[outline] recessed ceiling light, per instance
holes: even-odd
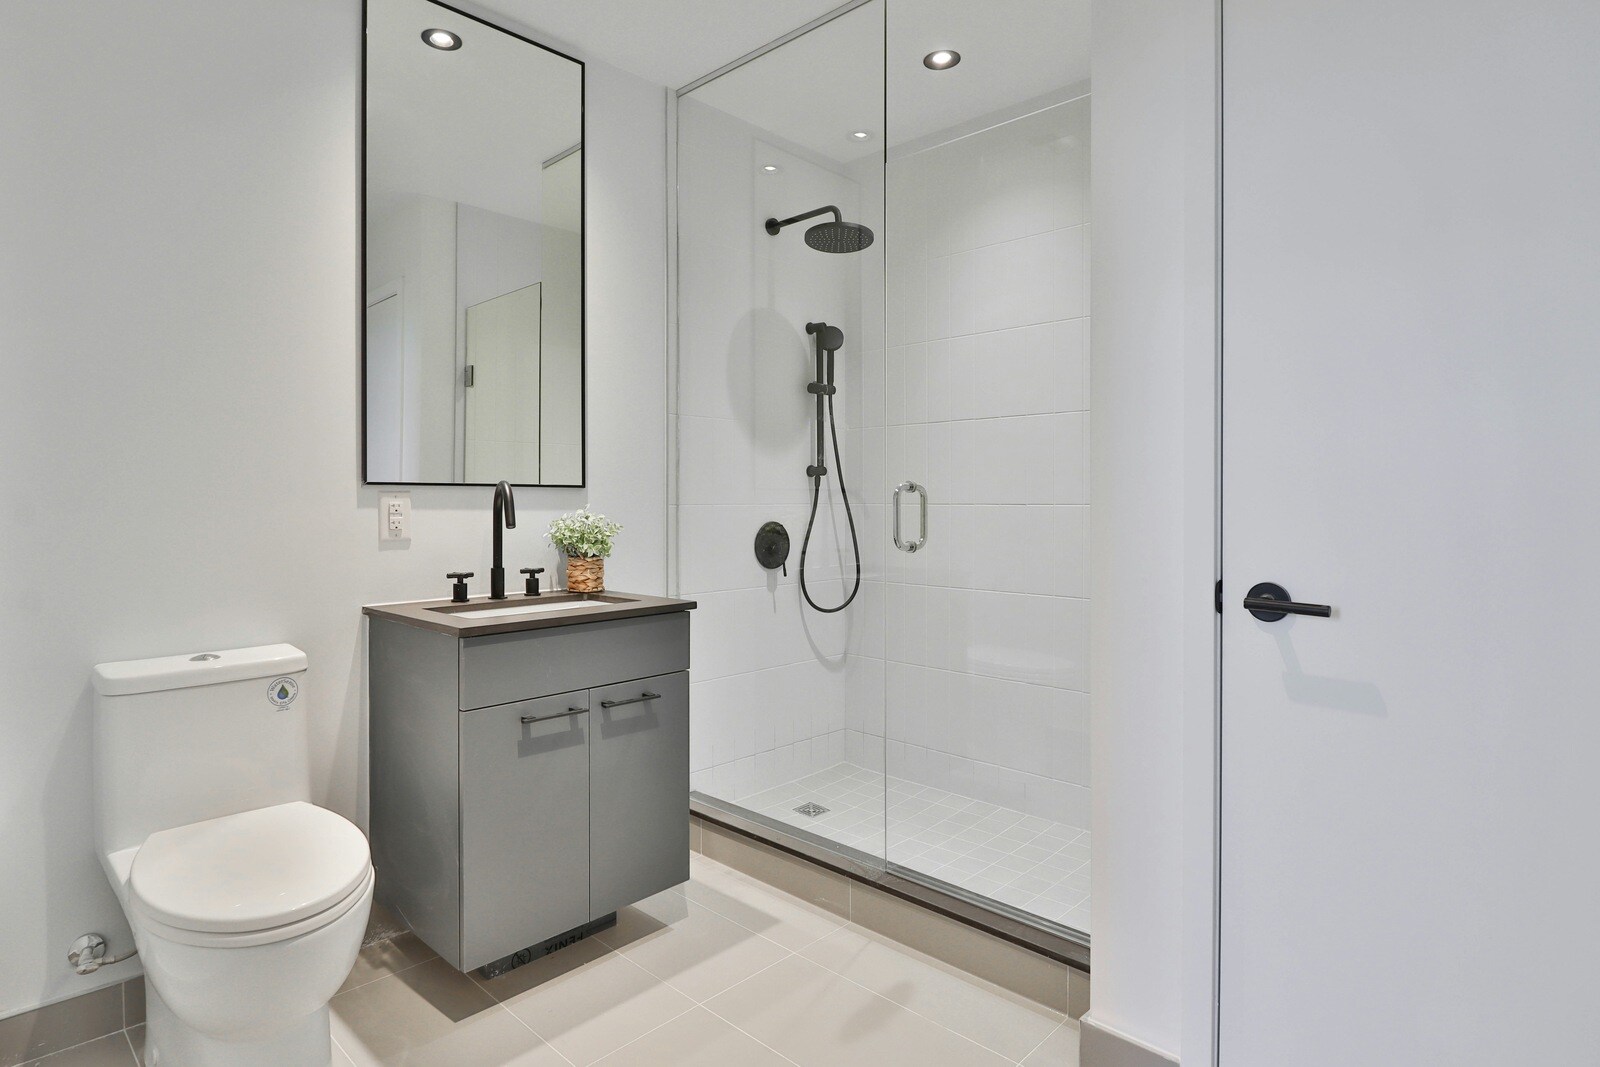
[[[872,136],[872,132],[865,130],[857,130],[850,133],[851,138],[858,141],[864,141],[869,140]]]
[[[781,168],[775,164],[769,163],[762,166],[762,170],[767,173],[777,173]]]
[[[933,70],[944,70],[956,66],[961,60],[961,54],[952,50],[942,49],[931,52],[924,57],[923,62],[926,67]]]
[[[422,31],[421,38],[425,43],[434,48],[442,50],[455,50],[460,48],[462,43],[461,38],[456,34],[450,31],[438,28],[430,28]]]

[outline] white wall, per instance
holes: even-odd
[[[28,41],[0,69],[0,293],[0,536],[7,575],[0,662],[0,1017],[136,974],[132,963],[78,979],[63,958],[73,936],[96,929],[126,947],[129,933],[94,858],[91,821],[89,669],[96,661],[288,640],[309,652],[316,799],[355,818],[365,818],[362,602],[442,594],[448,569],[488,569],[490,499],[483,489],[417,489],[409,549],[378,551],[377,491],[359,485],[358,92],[361,6],[304,0],[221,5],[195,0],[132,6],[109,0],[25,0],[6,6],[9,31]],[[556,562],[541,536],[548,517],[588,501],[626,524],[608,575],[615,587],[659,593],[665,584],[665,256],[664,90],[594,62],[589,63],[589,490],[522,490],[519,528],[508,536],[508,566]]]
[[[802,243],[803,223],[770,237],[761,223],[834,202],[852,218],[861,194],[853,180],[795,153],[746,123],[689,97],[680,101],[678,120],[679,257],[678,452],[679,589],[700,604],[694,650],[692,765],[694,788],[733,801],[845,760],[845,721],[859,675],[850,653],[852,636],[866,633],[866,597],[839,614],[823,615],[804,606],[798,589],[799,555],[811,495],[805,467],[814,461],[814,400],[804,389],[815,373],[807,321],[822,319],[844,328],[847,342],[838,359],[840,429],[848,475],[861,471],[849,426],[847,401],[861,389],[860,257],[819,254]],[[843,511],[834,498],[837,478],[826,480],[807,575],[812,595],[823,604],[839,603],[845,593],[841,571],[854,572]],[[760,568],[751,550],[756,530],[769,519],[784,523],[794,543],[787,576]],[[771,175],[760,169],[768,161],[781,167]],[[856,502],[868,495],[857,479]]]
[[[1091,713],[1095,929],[1092,1011],[1086,1016],[1085,1063],[1092,1066],[1107,1031],[1159,1055],[1195,1064],[1209,1062],[1210,1031],[1215,622],[1210,593],[1215,571],[1215,367],[1214,322],[1215,0],[1129,0],[1095,5],[1093,31],[1094,129],[1093,378],[1092,670],[1096,688]]]
[[[1089,395],[1089,97],[1081,94],[909,153],[892,153],[888,167],[889,209],[887,483],[912,479],[927,486],[931,499],[928,544],[916,554],[888,552],[885,597],[889,774],[1082,828],[1089,823],[1088,665]],[[1070,922],[1087,929],[1087,909]]]

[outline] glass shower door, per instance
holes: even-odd
[[[892,869],[1016,909],[1029,918],[1089,932],[1088,604],[1088,190],[1089,100],[1086,92],[1065,91],[1027,108],[891,151],[887,165],[886,486],[899,485],[883,543],[886,858]]]
[[[883,515],[883,308],[884,1],[874,0],[828,20],[678,95],[678,308],[676,549],[679,593],[698,601],[693,648],[691,786],[702,799],[810,837],[881,868],[883,855],[882,556],[875,536]],[[769,544],[782,544],[772,523],[781,526],[789,547],[763,565],[751,552],[760,530]]]

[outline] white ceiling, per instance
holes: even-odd
[[[891,145],[911,141],[1089,80],[1090,74],[1090,0],[889,0],[887,78]],[[961,64],[944,71],[931,71],[922,65],[923,56],[942,48],[961,52]]]
[[[915,140],[1089,79],[1089,0],[886,0],[856,9],[695,91],[696,98],[842,164],[884,148]],[[488,6],[610,63],[671,87],[682,86],[839,6],[836,0],[684,0],[678,4],[645,0],[490,0]],[[961,52],[962,63],[947,71],[929,71],[921,57],[941,47]],[[873,131],[871,142],[852,142],[847,135],[856,128]],[[884,95],[888,97],[889,129],[885,132]]]
[[[481,0],[472,7],[481,12],[495,11],[586,54],[664,86],[678,88],[840,6],[844,0],[530,0]]]

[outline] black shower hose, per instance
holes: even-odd
[[[826,396],[827,414],[835,461],[835,469],[848,522],[855,563],[854,585],[845,600],[836,607],[824,607],[816,603],[809,593],[806,582],[806,561],[817,513],[822,475],[814,475],[810,513],[802,544],[799,567],[799,583],[803,597],[812,608],[823,613],[834,613],[844,610],[855,598],[861,588],[861,558],[858,538],[842,470],[842,462],[837,437],[837,428],[834,416],[833,397],[831,393]]]

